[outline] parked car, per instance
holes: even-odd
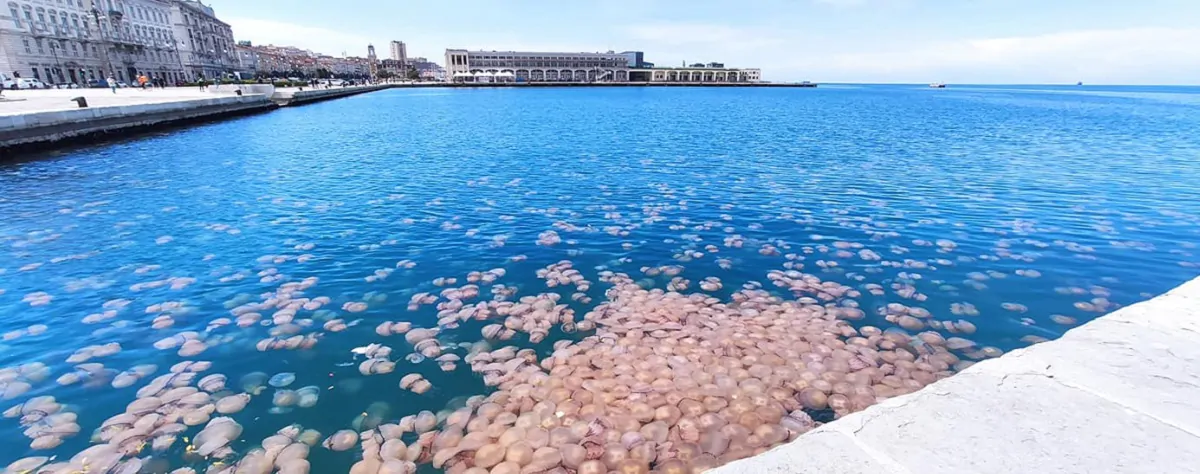
[[[6,89],[45,89],[50,87],[38,79],[34,78],[17,78],[4,81],[3,86]]]
[[[53,86],[54,88],[59,89],[77,89],[81,87],[78,84],[74,83],[58,83]]]
[[[92,88],[106,88],[109,86],[105,80],[98,79],[96,80],[92,80],[87,83],[87,87]]]

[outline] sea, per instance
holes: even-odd
[[[376,334],[380,322],[410,322],[414,328],[439,328],[438,308],[413,299],[467,285],[473,271],[501,274],[493,283],[479,283],[479,302],[493,299],[498,283],[515,298],[557,292],[579,319],[607,300],[601,272],[625,274],[645,288],[704,294],[727,301],[738,291],[761,288],[785,299],[798,297],[770,283],[770,271],[794,271],[854,288],[863,317],[849,323],[914,334],[927,330],[973,342],[962,360],[980,360],[1049,340],[1104,314],[1165,292],[1200,274],[1200,88],[1192,87],[838,85],[814,88],[622,88],[394,89],[22,157],[0,164],[0,364],[1,410],[47,395],[77,417],[78,430],[52,449],[32,449],[21,419],[0,418],[0,466],[34,455],[65,461],[94,444],[103,421],[126,410],[137,391],[181,361],[210,361],[203,375],[226,374],[230,391],[240,392],[246,375],[259,382],[245,410],[228,415],[244,427],[226,461],[189,455],[188,440],[204,426],[189,427],[169,449],[140,451],[144,473],[227,464],[283,427],[295,424],[327,436],[341,429],[362,429],[364,415],[390,423],[423,410],[437,413],[494,390],[464,362],[448,372],[398,337]],[[247,328],[232,324],[246,304],[261,301],[288,284],[305,284],[304,297],[329,299],[319,311],[300,310],[286,334],[314,335],[317,344],[306,350],[258,350],[278,325],[269,311]],[[466,354],[483,339],[478,324],[442,325],[438,338],[444,353]],[[391,346],[394,373],[362,376],[355,349],[375,343]],[[362,453],[317,447],[307,456],[312,472],[346,472]],[[584,339],[590,332],[555,330],[536,343],[525,334],[487,344],[552,353],[554,342]],[[537,271],[565,261],[582,274],[591,287],[548,287]],[[273,392],[302,387],[320,389],[313,406],[274,406]],[[929,312],[918,329],[900,327],[887,307],[897,303]],[[402,375],[419,372],[433,387],[421,395],[397,387]],[[204,341],[198,355],[179,356],[179,340]],[[288,387],[262,386],[261,378],[283,373]],[[118,388],[112,382],[123,371],[138,382]],[[721,288],[700,288],[707,277]]]

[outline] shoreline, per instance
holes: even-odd
[[[715,474],[798,473],[925,474],[1059,472],[1196,472],[1200,456],[1200,401],[1194,394],[1200,379],[1200,280],[1199,276],[1155,298],[1122,308],[1071,330],[1058,339],[1016,350],[995,359],[987,360],[915,392],[887,400],[824,425],[781,447],[716,468]]]

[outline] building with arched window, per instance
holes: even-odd
[[[629,65],[627,56],[612,52],[598,53],[532,52],[498,51],[472,51],[457,49],[447,49],[445,55],[446,64],[445,69],[446,77],[457,79],[480,77],[509,77],[518,82],[624,82],[628,80]]]
[[[722,63],[698,63],[678,68],[655,67],[652,63],[645,62],[643,53],[637,51],[594,53],[521,52],[505,51],[474,51],[459,49],[447,49],[445,55],[445,76],[456,82],[493,82],[510,78],[518,82],[666,82],[692,83],[761,82],[760,69],[727,67]]]

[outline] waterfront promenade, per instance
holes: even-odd
[[[390,86],[365,86],[325,89],[275,88],[269,85],[252,85],[236,86],[226,85],[207,88],[120,89],[114,94],[110,89],[70,89],[6,91],[0,105],[0,154],[48,148],[67,143],[79,143],[146,131],[151,128],[267,111],[282,106],[297,105],[383,89]],[[79,97],[86,99],[87,107],[82,109],[73,99]]]
[[[1009,473],[1200,473],[1200,281],[1199,277],[1159,297],[1117,311],[1068,332],[1065,336],[987,361],[909,395],[894,398],[811,431],[795,441],[758,456],[731,463],[716,470],[717,474],[810,473],[914,474]]]

